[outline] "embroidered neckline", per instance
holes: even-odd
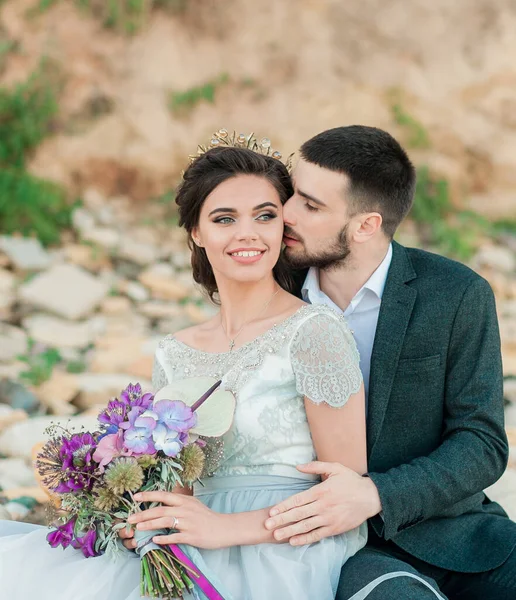
[[[219,357],[230,354],[235,355],[242,351],[247,350],[271,336],[275,332],[291,323],[297,317],[304,314],[309,308],[313,309],[316,308],[320,309],[321,305],[304,304],[293,313],[280,322],[274,325],[252,340],[231,351],[215,352],[206,351],[193,347],[177,339],[172,333],[165,337],[165,340],[173,341],[187,351],[191,353],[201,354],[206,356]]]

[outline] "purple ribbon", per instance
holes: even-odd
[[[180,561],[185,564],[194,576],[196,585],[199,587],[209,600],[224,600],[223,597],[203,574],[199,570],[188,557],[176,544],[167,546],[176,557]]]

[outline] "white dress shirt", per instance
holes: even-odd
[[[366,403],[367,408],[371,357],[382,298],[393,253],[392,246],[390,244],[385,258],[371,276],[353,298],[344,312],[320,289],[319,280],[319,270],[314,267],[310,268],[302,288],[302,296],[304,301],[313,304],[324,304],[332,307],[344,315],[354,336],[360,355],[360,366],[364,380]]]

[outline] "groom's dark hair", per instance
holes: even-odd
[[[414,167],[403,148],[389,133],[377,128],[357,125],[334,128],[320,133],[303,144],[300,151],[302,159],[324,168],[344,174],[349,178],[348,196],[349,202],[348,212],[349,216],[367,212],[379,212],[383,217],[382,227],[385,234],[392,239],[398,226],[408,213],[412,205],[415,191],[416,173]]]

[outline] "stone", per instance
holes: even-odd
[[[96,418],[92,416],[85,417],[81,415],[59,418],[55,416],[38,416],[12,425],[0,433],[0,453],[10,457],[19,457],[27,460],[31,460],[31,450],[36,443],[48,441],[48,435],[43,432],[53,423],[60,423],[63,427],[70,428],[74,428],[74,432],[79,432],[83,425],[86,431],[94,432],[97,428],[98,424]]]
[[[7,405],[0,404],[0,431],[5,429],[14,423],[26,420],[28,418],[28,414],[24,410],[18,409],[14,409]]]
[[[13,381],[8,379],[0,380],[0,402],[8,405],[15,409],[20,409],[30,413],[36,411],[39,407],[39,401],[37,397],[33,392],[17,381]]]
[[[24,301],[57,314],[68,319],[80,319],[91,313],[106,296],[109,290],[107,285],[94,276],[79,267],[71,265],[57,265],[48,271],[38,275],[33,279],[20,287],[19,296]]]
[[[36,482],[33,469],[29,467],[24,459],[18,458],[9,458],[7,459],[0,459],[0,487],[6,490],[12,488],[34,486]]]
[[[486,267],[506,273],[513,273],[516,269],[516,258],[513,252],[506,248],[499,246],[483,246],[474,258],[472,264]]]
[[[71,321],[50,315],[39,313],[25,318],[22,322],[30,337],[36,341],[52,347],[78,349],[85,348],[93,342],[96,336],[95,330],[91,320],[85,321]]]
[[[0,362],[8,363],[15,359],[19,355],[24,354],[27,350],[28,340],[26,332],[22,329],[5,323],[0,323]]]
[[[111,397],[118,397],[123,389],[125,389],[131,381],[129,375],[125,373],[113,373],[105,374],[85,373],[78,375],[78,382],[80,390],[80,394],[74,402],[75,405],[82,410],[86,410],[97,405],[106,407]],[[152,386],[150,380],[141,378],[137,381],[142,385],[142,389],[146,391],[152,391]]]
[[[146,302],[149,298],[149,292],[144,286],[139,283],[135,281],[125,282],[125,285],[119,287],[123,287],[123,293],[127,294],[127,296],[136,302]]]
[[[115,316],[124,315],[132,311],[132,305],[129,299],[125,297],[118,297],[114,296],[112,297],[107,297],[102,303],[100,308],[102,313],[109,315]]]
[[[111,268],[111,263],[105,252],[101,249],[82,244],[72,244],[65,247],[65,257],[66,261],[75,265],[82,267],[87,270],[97,272],[102,269]]]
[[[30,487],[19,487],[6,490],[5,495],[9,500],[14,501],[18,498],[32,498],[38,503],[43,504],[48,502],[49,497],[41,488],[32,486]],[[17,516],[11,513],[13,519]],[[16,502],[10,502],[9,505],[13,504]]]
[[[42,405],[48,408],[53,414],[60,415],[69,415],[75,413],[77,409],[69,403],[79,394],[79,385],[77,379],[77,375],[58,371],[54,371],[49,379],[35,389],[35,391]]]
[[[82,197],[85,205],[92,211],[96,212],[96,213],[102,209],[102,207],[106,205],[107,200],[105,197],[98,189],[89,187],[83,191]]]
[[[152,244],[135,241],[132,237],[127,236],[123,238],[117,252],[118,256],[142,266],[147,266],[157,261],[159,257],[159,253],[157,247]]]
[[[184,308],[177,303],[165,302],[155,300],[150,302],[142,303],[139,307],[139,311],[144,315],[152,319],[175,318],[185,313]]]
[[[501,335],[502,344],[506,346],[514,346],[516,349],[516,318],[510,318],[500,317],[499,319],[500,337]]]
[[[194,324],[198,324],[206,322],[212,315],[209,310],[194,303],[187,303],[184,307],[184,312],[188,317]]]
[[[95,219],[91,212],[86,209],[82,207],[78,207],[73,211],[72,216],[72,221],[73,227],[83,235],[87,232],[95,228],[96,224]]]
[[[0,380],[4,379],[8,379],[17,380],[20,376],[21,373],[27,369],[27,365],[21,361],[16,361],[6,364],[0,364]]]
[[[0,269],[0,294],[11,292],[15,289],[16,282],[16,278],[14,274],[6,269]]]
[[[171,256],[171,263],[179,270],[186,270],[191,269],[191,254],[189,250],[187,251],[181,250],[183,251],[175,251]]]
[[[151,290],[151,293],[154,298],[165,300],[172,300],[179,301],[189,296],[189,288],[185,285],[177,280],[177,274],[171,266],[164,263],[158,263],[141,273],[139,277],[139,281]]]
[[[103,248],[111,250],[117,247],[120,242],[121,237],[119,232],[114,229],[105,227],[95,227],[86,231],[82,234],[83,239],[94,243]]]
[[[38,239],[34,238],[15,237],[7,236],[0,236],[0,249],[7,255],[14,266],[18,269],[24,271],[39,271],[49,268],[51,264],[51,258]]]
[[[150,325],[149,320],[146,316],[133,312],[122,315],[111,315],[113,316],[102,315],[105,319],[105,326],[104,331],[107,335],[120,336],[127,336],[129,331],[131,335],[146,335],[150,330]]]
[[[154,358],[152,355],[146,355],[140,357],[126,366],[126,371],[129,376],[138,378],[149,379],[152,377],[152,374]]]
[[[516,470],[512,469],[507,469],[502,477],[494,484],[485,490],[485,492],[490,499],[499,502],[506,511],[512,520],[516,520]]]
[[[513,403],[515,407],[514,410],[514,420],[512,424],[516,427],[516,378],[512,379],[506,379],[504,382],[504,396]]]
[[[507,300],[499,304],[499,310],[500,314],[504,315],[504,316],[512,318],[516,320],[516,299],[510,299],[512,300]]]
[[[157,330],[165,336],[171,334],[173,334],[181,330],[189,327],[193,325],[193,323],[187,315],[179,315],[178,317],[160,320],[157,325]]]
[[[108,346],[102,346],[102,341],[98,345],[94,357],[89,366],[89,370],[93,373],[122,373],[126,372],[127,366],[138,359],[142,356],[142,349],[143,339],[138,337],[119,337],[113,336],[113,339],[118,341]]]

